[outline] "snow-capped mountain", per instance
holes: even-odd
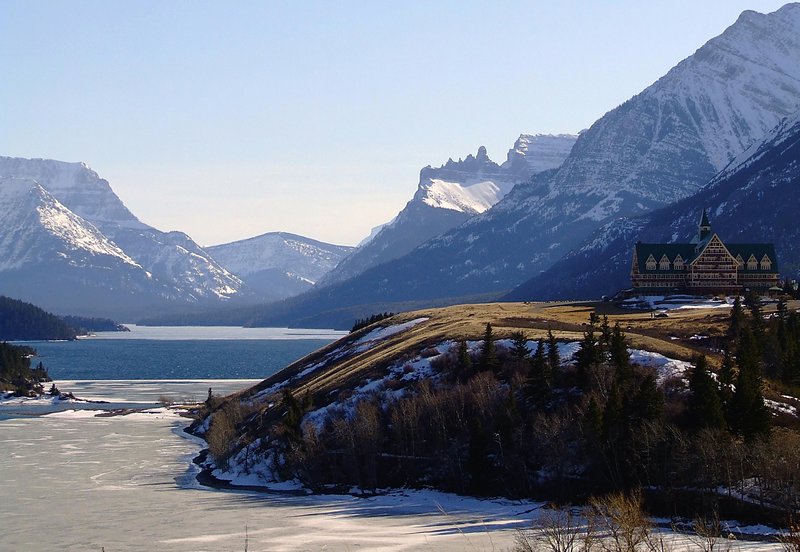
[[[270,300],[280,299],[306,291],[343,259],[353,251],[353,247],[329,244],[289,233],[275,232],[247,239],[206,248],[213,258],[239,277],[251,288]]]
[[[0,175],[33,179],[74,214],[91,223],[108,240],[169,289],[168,295],[193,304],[223,300],[256,298],[237,277],[226,270],[188,236],[180,232],[163,232],[143,223],[128,210],[106,181],[83,163],[70,163],[52,160],[0,157]],[[5,251],[0,249],[0,259]]]
[[[790,278],[800,278],[800,228],[797,224],[800,214],[800,203],[797,199],[800,192],[800,110],[780,123],[765,139],[754,144],[735,159],[698,193],[675,204],[638,217],[617,219],[604,225],[581,245],[543,274],[523,284],[507,296],[509,300],[594,298],[613,293],[630,285],[630,266],[634,244],[637,240],[659,243],[688,242],[695,233],[702,209],[707,209],[713,229],[724,241],[774,243],[781,275]]]
[[[169,300],[177,299],[169,288],[158,281],[139,264],[89,222],[72,212],[33,179],[0,177],[0,252],[0,287],[4,294],[47,306],[54,311],[65,312],[80,306],[80,312],[101,315],[111,312],[139,312],[143,314],[150,308]]]
[[[550,135],[544,134],[522,134],[507,154],[507,160],[500,166],[506,171],[526,177],[522,180],[527,180],[532,175],[561,166],[571,151],[578,137],[577,135],[567,134]]]
[[[485,147],[480,147],[475,156],[471,155],[457,161],[449,160],[437,169],[429,166],[422,169],[416,193],[399,214],[361,245],[359,249],[323,278],[321,284],[326,285],[353,277],[372,267],[405,255],[424,242],[461,224],[473,216],[485,212],[503,198],[518,182],[522,182],[539,172],[559,166],[567,156],[577,137],[573,135],[528,135],[522,134],[507,155],[507,161],[500,166],[489,158]]]

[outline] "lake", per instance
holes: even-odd
[[[110,333],[72,342],[31,342],[60,388],[82,398],[109,401],[105,403],[29,404],[2,404],[0,413],[0,550],[132,551],[137,550],[185,551],[372,550],[491,550],[511,547],[515,529],[528,523],[530,506],[510,501],[485,501],[432,492],[404,492],[367,499],[348,496],[301,496],[211,489],[198,485],[192,459],[204,445],[182,431],[189,421],[161,407],[126,416],[96,417],[99,411],[122,407],[153,408],[161,396],[202,400],[211,386],[218,395],[247,387],[344,333],[299,330],[223,328],[133,328],[131,333]]]
[[[94,336],[73,341],[49,342],[24,342],[36,349],[40,356],[34,361],[41,361],[54,380],[124,380],[139,379],[162,380],[191,379],[263,379],[296,360],[346,334],[342,331],[271,328],[198,327],[145,327],[130,325],[131,332],[100,332]]]

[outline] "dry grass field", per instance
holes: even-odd
[[[725,308],[702,308],[672,310],[667,318],[653,318],[651,312],[640,312],[621,309],[610,303],[594,302],[550,302],[546,303],[506,303],[470,304],[420,310],[400,314],[353,333],[301,359],[254,387],[237,394],[237,399],[251,396],[280,382],[290,380],[288,388],[296,392],[310,393],[318,404],[319,399],[325,402],[338,392],[353,388],[381,375],[388,365],[413,357],[428,348],[449,340],[481,340],[487,323],[493,324],[495,339],[508,338],[513,332],[522,331],[532,340],[544,338],[549,330],[561,341],[581,340],[591,311],[607,317],[610,325],[619,323],[632,347],[655,352],[681,360],[689,360],[699,352],[706,355],[712,368],[719,367],[720,354],[709,346],[718,337],[723,335],[728,325],[729,310]],[[427,319],[404,331],[364,346],[358,342],[377,328],[400,324],[423,318]],[[794,310],[800,307],[800,302],[793,302],[788,306]],[[774,312],[776,306],[768,305],[764,313]],[[689,339],[697,335],[705,335],[711,339]],[[312,365],[319,365],[318,369],[308,371]]]

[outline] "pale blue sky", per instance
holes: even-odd
[[[4,75],[0,84],[0,155],[84,161],[108,181],[132,211],[145,222],[165,230],[181,229],[205,246],[281,229],[336,243],[353,244],[398,212],[415,191],[420,167],[467,155],[485,144],[492,159],[501,162],[519,133],[577,132],[649,84],[735,21],[743,9],[772,12],[785,2],[736,0],[463,2],[269,2],[0,0],[0,58]]]

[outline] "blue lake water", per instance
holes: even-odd
[[[26,342],[37,350],[39,356],[34,361],[43,363],[54,380],[132,380],[229,379],[263,379],[298,359],[338,338],[343,333],[309,330],[222,328],[133,328],[131,332],[111,332],[99,334],[95,337],[69,342]]]

